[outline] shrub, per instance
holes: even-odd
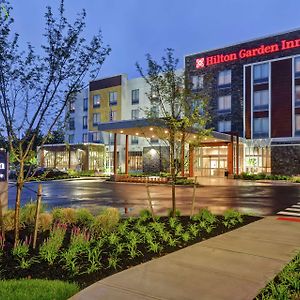
[[[226,228],[230,228],[233,227],[238,224],[243,222],[243,219],[241,213],[237,211],[230,209],[229,209],[224,212],[224,221],[222,222]]]
[[[39,230],[43,231],[50,230],[53,222],[53,218],[52,214],[48,213],[41,213],[39,216]]]
[[[176,209],[175,212],[175,217],[180,217],[181,215],[181,213],[179,209]],[[172,209],[168,209],[168,215],[169,217],[173,217]]]
[[[76,223],[80,226],[86,227],[90,229],[94,221],[94,217],[91,212],[88,209],[82,208],[75,210]]]
[[[192,220],[197,221],[203,221],[211,225],[215,223],[216,223],[217,220],[215,215],[212,213],[206,208],[199,210],[198,214],[194,215],[192,218]]]
[[[57,222],[65,224],[75,224],[76,222],[76,210],[73,208],[54,208],[52,211],[53,221],[57,223]]]
[[[152,214],[151,214],[150,210],[146,209],[142,209],[144,210],[141,210],[139,214],[140,218],[138,218],[142,221],[146,221],[152,218]]]
[[[118,223],[120,219],[120,214],[118,209],[114,208],[108,208],[101,212],[101,214],[95,217],[94,222],[92,228],[95,233],[98,234],[110,232],[115,228]]]
[[[9,231],[14,229],[14,217],[15,213],[14,210],[7,210],[6,212],[5,210],[3,217],[3,221],[4,227],[6,231]]]
[[[26,203],[20,210],[20,220],[21,224],[27,226],[31,227],[34,226],[35,221],[36,207],[36,203],[32,202],[28,202],[30,203]],[[44,208],[45,207],[41,206],[40,211],[42,213],[44,212]]]

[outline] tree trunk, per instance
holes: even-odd
[[[21,194],[24,182],[24,163],[22,160],[20,163],[20,169],[19,174],[17,180],[17,189],[15,205],[14,227],[15,232],[14,233],[14,246],[15,248],[19,239],[19,234],[20,214],[20,210]]]
[[[171,169],[172,187],[172,216],[175,217],[176,211],[176,202],[175,183],[176,179],[175,164],[175,138],[176,137],[172,136],[170,138],[170,147]]]

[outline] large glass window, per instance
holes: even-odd
[[[231,70],[222,70],[224,71],[220,71],[218,77],[218,86],[226,86],[231,84]]]
[[[135,109],[131,111],[131,119],[138,119],[139,117],[139,109]]]
[[[93,107],[100,107],[100,95],[98,94],[96,95],[94,95],[93,98]]]
[[[83,116],[83,129],[87,129],[87,116]]]
[[[110,105],[117,105],[117,92],[109,92],[109,101]]]
[[[231,95],[228,95],[224,96],[219,96],[218,99],[218,110],[221,112],[227,112],[231,110]]]
[[[70,118],[69,121],[69,130],[75,130],[75,122],[74,118]]]
[[[86,111],[88,110],[88,98],[84,98],[83,101],[83,110]]]
[[[269,135],[269,118],[267,117],[262,117],[260,118],[253,118],[253,137],[256,138],[261,138],[268,137]]]
[[[74,134],[70,134],[72,135],[69,135],[69,139],[68,140],[70,144],[73,144],[74,142]]]
[[[300,135],[300,114],[296,114],[295,117],[295,133],[296,135]]]
[[[296,77],[300,77],[300,57],[296,57],[295,60],[295,73]]]
[[[262,63],[264,64],[260,64],[254,65],[253,71],[253,75],[254,83],[266,83],[268,82],[269,74],[269,64],[267,63]]]
[[[191,76],[192,84],[192,90],[197,90],[203,88],[204,76],[202,75],[198,75],[194,76]]]
[[[131,144],[138,144],[138,137],[136,136],[131,136]]]
[[[267,90],[262,90],[260,91],[255,91],[253,96],[254,108],[253,106],[254,111],[259,111],[268,110],[269,106],[269,91]]]
[[[100,117],[100,113],[94,113],[93,116],[93,126],[97,126],[100,122],[101,121]]]
[[[136,89],[131,91],[132,104],[138,104],[139,102],[139,89]]]
[[[295,90],[295,107],[300,107],[300,85],[296,85]]]
[[[226,121],[222,120],[224,121],[219,121],[218,124],[218,131],[221,132],[230,132],[231,130],[231,121],[229,120]]]
[[[82,135],[82,142],[84,143],[88,143],[88,135],[89,134],[85,133]]]

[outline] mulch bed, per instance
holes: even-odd
[[[8,232],[6,238],[6,245],[4,249],[4,254],[0,260],[0,279],[38,278],[43,279],[56,279],[68,281],[77,282],[81,288],[88,286],[97,281],[121,271],[162,256],[175,251],[218,235],[222,234],[260,219],[259,217],[249,216],[243,216],[244,222],[230,229],[225,228],[221,221],[223,217],[218,215],[218,226],[212,230],[209,234],[201,231],[201,235],[188,242],[181,241],[181,243],[175,247],[171,247],[166,244],[161,244],[164,246],[162,251],[158,254],[148,252],[145,244],[138,244],[138,250],[142,252],[144,255],[131,259],[125,254],[119,262],[116,270],[109,268],[109,270],[105,264],[101,270],[91,274],[84,274],[72,276],[64,267],[63,263],[58,260],[51,266],[41,259],[37,262],[33,263],[30,268],[25,270],[20,268],[18,263],[11,253],[11,250],[13,246],[13,232]],[[61,251],[68,248],[71,232],[71,228],[68,228]],[[191,222],[190,218],[182,215],[179,219],[185,229]],[[48,232],[40,233],[38,237],[38,247],[49,235],[49,230]],[[22,239],[31,234],[30,230],[24,228],[20,233],[20,238]],[[165,223],[166,229],[170,229],[167,217],[161,217],[159,221]],[[108,246],[107,252],[103,254],[102,258],[105,263],[111,250]],[[38,250],[31,250],[31,255],[35,255],[38,256]]]

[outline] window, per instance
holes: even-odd
[[[138,137],[136,136],[131,136],[131,144],[138,144]]]
[[[253,137],[255,138],[259,138],[268,137],[269,135],[269,118],[267,117],[264,117],[260,118],[254,118],[253,121]]]
[[[219,121],[218,124],[218,131],[221,132],[230,132],[231,130],[231,122],[230,120],[228,121]]]
[[[109,120],[112,121],[116,121],[117,119],[117,111],[115,111],[111,110],[109,114]]]
[[[88,135],[89,134],[85,133],[82,135],[82,142],[84,143],[88,143]]]
[[[109,92],[109,104],[112,105],[117,105],[117,92]]]
[[[150,144],[155,144],[159,143],[159,142],[158,138],[154,137],[153,136],[150,140]]]
[[[295,117],[295,135],[300,136],[300,114],[296,114]]]
[[[69,135],[69,136],[68,140],[70,144],[73,144],[74,142],[74,134],[73,134]]]
[[[99,132],[93,132],[92,137],[93,142],[94,142],[98,143],[101,142],[101,133]]]
[[[87,116],[83,116],[83,129],[87,129]]]
[[[204,109],[203,104],[201,99],[196,99],[192,101],[191,106],[191,110],[192,114],[195,110],[196,109],[200,110],[199,111],[199,114],[203,114],[204,113]]]
[[[199,75],[197,76],[193,76],[191,77],[192,81],[192,90],[197,90],[203,88],[204,75],[203,77],[203,75]]]
[[[93,98],[93,107],[95,108],[96,107],[100,107],[100,95],[98,94],[96,95],[94,95]]]
[[[263,90],[259,91],[255,91],[253,97],[253,103],[254,101],[253,107],[254,111],[259,111],[268,110],[269,106],[269,91],[267,90]]]
[[[295,60],[295,75],[296,77],[300,77],[300,57],[296,57]]]
[[[136,90],[132,90],[131,97],[132,95],[131,99],[132,97],[132,104],[138,104],[139,102],[139,89],[134,89]]]
[[[295,88],[295,107],[300,107],[300,85],[297,85]]]
[[[219,71],[218,80],[218,86],[226,86],[231,84],[231,70],[225,70],[220,72]]]
[[[131,119],[138,119],[139,117],[139,109],[135,109],[131,111]]]
[[[266,83],[268,82],[269,74],[269,65],[268,63],[264,63],[262,64],[254,65],[253,71],[253,75],[254,83]]]
[[[69,109],[70,113],[76,112],[75,111],[75,102],[76,101],[72,100],[71,99]]]
[[[100,122],[100,113],[94,113],[93,116],[93,126],[97,126]]]
[[[75,130],[75,122],[74,118],[70,118],[69,121],[69,130]]]
[[[84,98],[83,101],[83,110],[86,111],[88,110],[88,98]]]
[[[152,106],[151,109],[150,114],[151,112],[151,117],[156,118],[160,117],[159,116],[159,107],[157,106]]]
[[[218,110],[221,112],[229,112],[231,109],[231,95],[228,95],[224,96],[219,96],[218,99]]]

